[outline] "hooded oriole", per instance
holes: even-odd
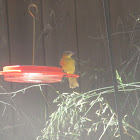
[[[61,65],[63,70],[65,70],[63,71],[70,74],[74,74],[75,70],[75,62],[73,58],[71,57],[74,53],[70,51],[66,51],[65,53],[64,51],[62,58],[60,62],[60,66]],[[70,88],[74,88],[79,87],[79,83],[78,85],[76,78],[68,77],[69,82],[69,86]]]

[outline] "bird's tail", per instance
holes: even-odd
[[[79,85],[76,79],[77,78],[73,78],[69,77],[68,80],[69,78],[69,86],[70,88],[74,88],[79,87]]]

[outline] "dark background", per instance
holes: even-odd
[[[41,132],[49,115],[56,109],[56,104],[53,104],[53,100],[58,96],[56,91],[63,92],[71,92],[75,91],[80,92],[85,92],[106,86],[112,85],[109,54],[108,51],[106,35],[106,30],[103,5],[102,0],[0,0],[0,71],[2,67],[8,65],[32,65],[33,18],[28,14],[28,7],[30,3],[36,4],[38,8],[38,12],[36,15],[33,7],[31,10],[36,16],[36,38],[35,61],[35,65],[39,65],[60,67],[59,63],[64,51],[69,50],[75,52],[76,68],[76,74],[81,75],[78,79],[79,84],[79,88],[73,89],[69,89],[67,79],[64,79],[61,83],[49,84],[54,87],[42,86],[43,95],[40,91],[40,87],[34,87],[29,89],[24,92],[19,92],[14,96],[0,94],[0,140],[34,140]],[[140,34],[140,24],[136,20],[140,14],[140,0],[110,0],[110,10],[113,47],[113,54],[115,61],[116,68],[118,71],[125,72],[129,76],[132,72],[135,76],[135,81],[140,81],[139,56],[139,52],[138,48],[140,44],[139,40]],[[1,93],[16,91],[34,84],[12,83],[4,81],[1,75],[0,81]],[[114,97],[109,95],[105,97],[113,104],[114,102]],[[139,98],[138,95],[134,94],[132,99],[134,102]],[[120,98],[120,103],[126,99],[122,95]],[[130,111],[128,105],[125,110],[128,114]],[[136,68],[135,72],[133,73],[133,68]],[[128,82],[131,82],[131,76]],[[6,91],[2,91],[4,87]],[[13,109],[10,104],[15,107]],[[47,115],[45,116],[45,109]]]

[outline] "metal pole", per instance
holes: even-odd
[[[118,86],[116,76],[116,72],[114,60],[112,48],[112,43],[111,28],[110,12],[109,5],[109,1],[107,0],[103,0],[104,15],[105,19],[106,28],[107,34],[107,39],[109,52],[110,62],[112,74],[112,77],[114,89],[114,97],[115,101],[116,111],[118,118],[118,123],[120,136],[120,140],[122,140],[123,132],[122,117],[120,111],[122,110],[118,108],[119,94],[118,90]]]

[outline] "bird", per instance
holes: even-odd
[[[75,70],[75,61],[72,57],[72,56],[74,53],[70,51],[65,51],[63,54],[63,55],[60,61],[60,65],[62,66],[63,71],[69,74],[74,74]],[[79,85],[76,79],[77,78],[69,77],[68,76],[69,86],[69,87],[73,89],[74,88],[79,87]]]

